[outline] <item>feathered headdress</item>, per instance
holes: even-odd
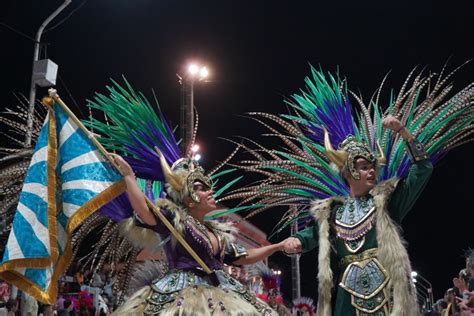
[[[302,315],[306,315],[311,316],[315,315],[315,311],[316,307],[315,307],[313,299],[312,299],[308,297],[298,297],[300,298],[295,298],[292,302],[293,305],[292,310],[292,314],[295,315],[300,315],[296,313],[300,312]]]
[[[177,213],[176,219],[185,211],[184,198],[188,196],[198,202],[199,197],[194,191],[194,183],[198,181],[207,186],[212,187],[211,179],[218,178],[220,174],[231,172],[232,170],[216,173],[227,161],[226,159],[209,173],[205,174],[203,168],[199,166],[190,149],[184,156],[179,148],[179,144],[160,110],[158,103],[153,106],[142,93],[135,91],[125,79],[124,87],[115,82],[108,88],[108,95],[97,93],[93,99],[88,101],[91,115],[90,120],[82,122],[90,128],[97,138],[108,151],[121,154],[135,172],[138,185],[149,199],[170,210]],[[176,241],[169,237],[162,241],[154,231],[146,229],[139,229],[132,225],[133,210],[127,195],[124,193],[84,220],[73,236],[74,256],[79,255],[84,266],[92,266],[97,271],[107,262],[113,264],[124,263],[125,267],[118,272],[118,277],[114,287],[115,293],[121,293],[118,299],[119,304],[131,279],[132,268],[140,251],[146,247],[154,253],[169,240]],[[91,253],[82,253],[80,245],[92,236],[95,242]],[[216,197],[238,180],[238,178],[224,185],[215,193]],[[92,112],[102,112],[105,122],[92,118]],[[197,128],[197,122],[192,140],[189,149],[193,146]],[[127,231],[127,237],[123,236],[121,231]],[[155,245],[151,250],[149,244]]]
[[[412,71],[397,94],[393,94],[387,105],[383,107],[380,96],[385,79],[367,105],[362,98],[347,89],[347,81],[338,75],[326,74],[311,67],[311,77],[305,78],[306,88],[286,102],[294,114],[278,116],[266,113],[249,113],[250,117],[264,125],[271,133],[264,135],[279,138],[283,145],[282,149],[270,149],[259,143],[253,149],[248,145],[241,145],[252,158],[233,164],[244,170],[261,175],[262,179],[255,184],[233,191],[220,201],[237,198],[242,200],[242,204],[255,204],[260,205],[247,218],[274,206],[299,207],[300,212],[288,211],[278,226],[283,227],[293,221],[308,216],[307,207],[312,200],[349,194],[349,188],[338,171],[347,166],[353,175],[357,176],[351,168],[354,157],[361,156],[379,163],[378,182],[395,176],[402,177],[407,175],[411,162],[404,148],[403,139],[382,126],[382,119],[389,115],[399,118],[406,128],[423,144],[433,164],[452,149],[472,140],[471,136],[474,131],[474,83],[449,97],[453,85],[447,81],[459,68],[445,76],[445,68],[438,74]],[[352,105],[350,100],[356,100],[357,108]],[[330,165],[337,165],[336,171]]]
[[[260,262],[249,267],[248,270],[250,276],[255,277],[259,277],[263,284],[263,289],[264,293],[258,293],[257,297],[268,303],[277,304],[283,303],[283,299],[279,292],[281,281],[280,275],[262,263]]]

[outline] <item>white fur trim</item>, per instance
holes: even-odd
[[[414,290],[409,280],[411,269],[409,258],[405,247],[405,243],[401,236],[398,226],[393,222],[388,213],[387,208],[387,202],[390,195],[393,191],[398,183],[398,179],[394,178],[377,185],[370,193],[374,196],[374,201],[376,205],[376,231],[378,247],[378,259],[384,267],[391,278],[388,286],[392,288],[394,298],[391,316],[413,316],[418,315],[417,305]],[[329,239],[329,234],[330,226],[329,222],[333,201],[344,201],[340,197],[314,201],[311,210],[313,215],[319,223],[319,249],[318,256],[319,272],[318,270],[319,292],[317,314],[319,316],[331,316],[331,294],[334,284],[333,275],[330,265],[331,245]]]

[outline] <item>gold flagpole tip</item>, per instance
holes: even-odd
[[[46,106],[52,107],[54,105],[54,101],[52,97],[48,96],[46,96],[42,98],[42,104],[44,104]]]

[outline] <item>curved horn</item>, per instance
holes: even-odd
[[[376,142],[377,148],[379,152],[379,158],[378,156],[377,160],[380,165],[385,165],[386,163],[386,159],[382,148],[378,140]]]
[[[160,158],[160,161],[163,173],[167,182],[171,185],[174,190],[180,192],[184,187],[184,182],[179,178],[175,176],[171,170],[171,169],[161,151],[156,147],[155,146],[155,150],[158,154]]]
[[[324,132],[324,143],[327,157],[337,166],[339,170],[343,170],[342,169],[348,157],[348,153],[344,151],[338,150],[337,151],[333,149],[329,136],[328,132],[324,126],[322,126],[322,128]]]

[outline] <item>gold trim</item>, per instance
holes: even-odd
[[[0,273],[6,272],[9,270],[20,268],[42,268],[47,267],[50,265],[51,261],[50,257],[46,257],[42,258],[28,258],[14,259],[10,260],[7,262],[3,263],[0,267]]]
[[[375,206],[373,206],[364,217],[361,218],[357,223],[353,224],[345,224],[336,219],[336,221],[335,221],[338,226],[341,226],[347,228],[353,228],[359,225],[363,222],[371,215],[372,215],[375,210]]]
[[[14,285],[23,291],[31,295],[37,300],[51,304],[53,303],[50,296],[46,293],[41,290],[37,285],[26,278],[22,275],[15,271],[8,271],[0,273],[0,278],[13,285]]]
[[[55,169],[57,157],[56,120],[55,121],[54,110],[49,107],[50,117],[48,135],[48,162],[47,166],[48,178],[48,190],[47,194],[48,204],[48,228],[50,240],[51,256],[43,258],[37,258],[29,259],[25,258],[12,260],[0,266],[0,277],[6,281],[16,286],[29,294],[39,301],[53,305],[57,298],[58,286],[58,280],[72,259],[72,249],[71,238],[72,233],[82,222],[82,221],[93,213],[99,208],[124,192],[126,187],[123,179],[115,183],[87,202],[75,212],[73,216],[68,219],[66,230],[67,235],[66,246],[62,255],[59,256],[56,227],[57,223],[56,187],[56,176]],[[5,271],[17,268],[41,268],[43,269],[52,268],[52,274],[48,288],[44,291],[35,283],[16,271]]]
[[[359,254],[353,255],[348,255],[340,259],[339,264],[343,267],[353,262],[362,261],[364,261],[371,258],[376,258],[378,249],[376,248],[371,248],[364,251]]]
[[[87,202],[81,207],[69,218],[66,231],[71,234],[84,220],[95,212],[99,208],[110,201],[114,199],[119,195],[125,191],[126,187],[124,180],[123,179],[116,182],[112,185],[103,191]]]
[[[357,297],[364,299],[369,299],[373,297],[379,293],[386,285],[390,279],[385,269],[376,258],[370,258],[363,261],[357,262],[353,262],[348,265],[345,270],[343,276],[339,285],[341,287],[351,294]],[[377,265],[384,275],[385,279],[380,286],[375,289],[370,295],[363,295],[356,292],[352,290],[345,286],[344,281],[346,280],[351,266],[356,266],[362,269],[364,269],[370,261],[374,261],[376,265]]]
[[[389,309],[388,308],[388,304],[389,300],[388,293],[387,289],[383,289],[382,293],[383,292],[385,297],[384,299],[378,306],[371,310],[359,307],[354,301],[355,300],[355,296],[351,295],[351,305],[355,308],[356,312],[356,315],[359,316],[361,315],[361,310],[363,313],[367,313],[369,314],[374,313],[383,308],[384,310],[385,315],[388,316]]]
[[[231,243],[231,246],[234,252],[234,257],[237,259],[244,256],[248,256],[248,252],[247,251],[239,252],[236,245],[233,243]]]
[[[203,269],[206,273],[211,274],[212,272],[211,270],[205,263],[189,245],[180,234],[161,212],[156,207],[151,200],[145,196],[145,201],[147,205],[152,211],[163,223],[168,229],[175,238],[185,249],[193,258]],[[74,114],[66,105],[57,94],[55,89],[49,89],[48,91],[50,96],[58,103],[69,116],[77,125],[89,138],[93,143],[99,150],[110,162],[120,173],[120,171],[117,164],[112,157],[94,136],[81,122]]]
[[[328,132],[324,126],[322,126],[322,128],[324,132],[324,139],[325,153],[328,158],[336,165],[340,172],[343,168],[348,159],[349,155],[346,151],[342,150],[334,150],[332,146]]]
[[[180,192],[183,190],[184,186],[184,179],[173,173],[164,156],[160,150],[155,146],[155,150],[159,156],[160,160],[160,163],[162,171],[166,180],[171,186],[175,191]]]
[[[360,239],[359,245],[354,249],[350,248],[349,244],[348,246],[348,241],[344,240],[344,244],[347,250],[352,253],[355,253],[362,248],[365,243],[365,236],[362,236]]]
[[[48,215],[48,230],[50,241],[50,264],[57,260],[59,253],[57,239],[57,223],[56,188],[57,183],[56,180],[56,173],[55,169],[57,164],[58,151],[57,134],[57,127],[54,107],[47,107],[50,114],[48,140],[48,147],[47,151],[48,155],[47,160],[47,176],[48,180],[47,187]]]

